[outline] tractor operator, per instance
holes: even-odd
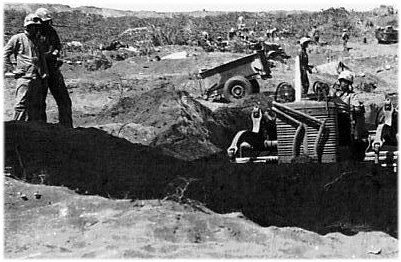
[[[338,79],[339,87],[331,90],[329,96],[333,102],[337,105],[339,109],[338,120],[340,126],[339,130],[340,140],[341,145],[341,140],[345,146],[351,142],[351,135],[356,140],[366,137],[367,133],[365,125],[365,117],[364,115],[365,111],[363,103],[359,99],[357,95],[353,91],[352,85],[354,80],[353,72],[346,70],[340,73]]]
[[[345,70],[340,73],[338,77],[338,82],[339,84],[337,88],[332,89],[329,96],[333,98],[333,100],[332,101],[341,106],[342,105],[345,110],[348,111],[352,110],[352,108],[356,108],[360,106],[359,101],[357,96],[353,91],[352,85],[354,80],[354,77],[352,72],[348,70]]]
[[[71,108],[72,104],[63,76],[59,68],[61,65],[57,59],[60,55],[61,51],[61,45],[59,37],[56,31],[52,26],[52,21],[53,19],[50,11],[44,8],[38,8],[35,13],[41,20],[42,24],[41,33],[41,39],[42,37],[41,45],[48,68],[49,71],[48,86],[57,104],[59,113],[59,123],[64,126],[71,128],[73,127],[72,118],[72,112]],[[41,117],[44,122],[47,122],[46,111],[46,104],[47,88],[43,90],[42,101],[42,108]]]

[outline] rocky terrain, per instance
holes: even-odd
[[[161,45],[149,56],[132,55],[121,61],[110,59],[115,52],[102,52],[112,63],[111,68],[92,71],[86,70],[84,57],[90,52],[68,53],[64,61],[79,59],[83,64],[64,63],[62,69],[73,104],[74,129],[66,129],[57,125],[57,106],[50,94],[47,100],[48,124],[12,122],[15,79],[4,78],[4,131],[5,172],[3,196],[4,200],[4,257],[9,258],[396,258],[398,254],[398,179],[393,170],[364,163],[270,165],[266,164],[233,164],[228,161],[225,151],[237,131],[251,128],[249,113],[257,101],[263,106],[271,100],[270,96],[280,82],[293,82],[294,56],[297,51],[296,36],[277,40],[291,57],[286,64],[278,63],[272,70],[273,78],[260,82],[261,93],[235,103],[204,101],[196,74],[200,69],[209,68],[243,56],[243,53],[221,52],[207,52],[198,46],[180,45]],[[318,68],[310,77],[311,84],[316,80],[332,83],[337,79],[331,66],[341,60],[356,73],[355,92],[364,100],[370,125],[374,123],[373,109],[383,104],[385,95],[398,96],[398,44],[378,45],[372,31],[368,31],[366,44],[361,36],[351,37],[349,53],[342,52],[340,42],[325,46],[311,46],[309,60]],[[379,25],[396,18],[372,13],[370,19]],[[181,59],[154,59],[185,51],[187,56]],[[23,11],[37,6],[17,5]],[[375,88],[365,89],[363,83],[374,84]]]

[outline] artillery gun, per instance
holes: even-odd
[[[200,88],[204,99],[214,101],[218,100],[235,101],[239,99],[242,99],[251,94],[260,92],[260,85],[258,81],[272,78],[270,69],[274,66],[274,60],[283,62],[289,57],[279,45],[275,44],[264,44],[262,49],[258,50],[254,53],[229,62],[207,70],[201,70],[198,75]]]

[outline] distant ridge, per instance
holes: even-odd
[[[71,7],[67,5],[57,4],[49,4],[31,3],[27,4],[21,3],[5,3],[4,6],[4,10],[14,10],[29,13],[34,12],[38,8],[43,7],[53,12],[66,12],[81,11],[87,13],[101,15],[105,17],[114,17],[131,16],[135,16],[139,18],[146,18],[150,17],[157,18],[172,17],[183,14],[195,17],[215,16],[227,13],[223,11],[202,11],[180,12],[166,12],[144,11],[138,11],[120,10],[90,6]]]
[[[94,14],[101,15],[104,17],[111,17],[134,16],[140,18],[165,18],[178,16],[183,15],[194,17],[219,16],[220,15],[230,13],[235,13],[237,12],[219,11],[212,11],[202,10],[186,12],[167,12],[145,11],[141,11],[119,10],[115,9],[103,8],[93,6],[89,6],[71,7],[69,5],[55,4],[27,3],[8,3],[4,5],[4,10],[14,10],[28,13],[33,12],[38,8],[43,7],[48,9],[53,12],[67,12],[80,11],[84,13]],[[280,10],[276,10],[259,12],[255,12],[243,11],[239,10],[238,13],[257,13],[262,16],[270,14],[274,15],[279,14],[285,15],[294,14],[307,13],[312,11],[298,10],[290,11]]]

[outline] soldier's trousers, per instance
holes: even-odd
[[[48,82],[48,88],[50,92],[54,98],[58,107],[59,119],[59,123],[64,126],[72,128],[73,127],[72,118],[72,103],[66,86],[64,80],[62,73],[58,69],[56,70],[52,69],[49,75]],[[46,109],[46,99],[48,91],[46,88],[43,92],[42,108],[41,117],[43,121],[47,122]]]
[[[301,68],[301,80],[302,90],[303,88],[302,92],[304,95],[308,94],[309,86],[310,85],[307,72],[306,70],[302,70]]]
[[[348,52],[347,42],[349,41],[343,41],[343,50]]]
[[[42,121],[41,116],[41,109],[43,97],[43,90],[46,89],[47,85],[46,79],[36,78],[37,79],[18,78],[16,84],[16,102],[15,107],[14,120],[23,121]]]

